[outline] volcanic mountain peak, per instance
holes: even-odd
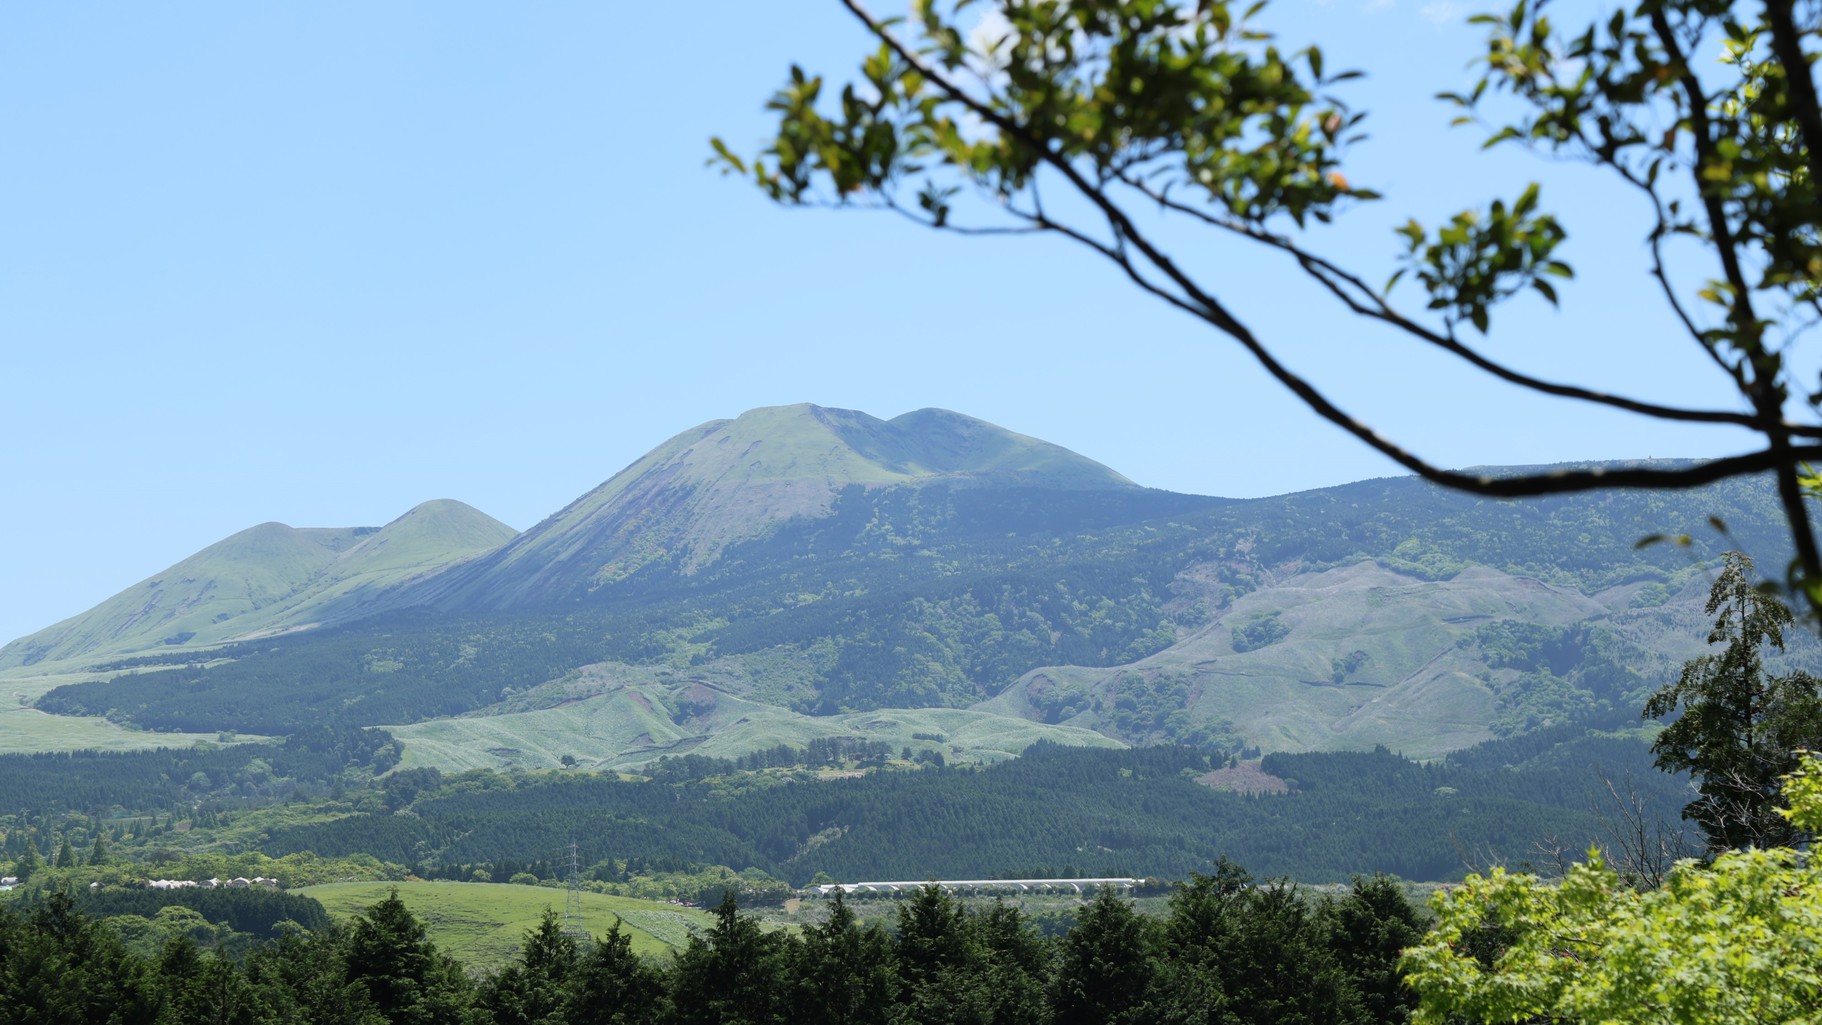
[[[923,409],[885,421],[865,413],[806,404],[753,409],[732,420],[713,420],[677,435],[469,570],[433,584],[429,596],[434,602],[506,607],[575,593],[627,575],[651,563],[675,560],[687,571],[708,563],[730,544],[762,536],[790,518],[826,516],[842,488],[942,481],[967,484],[990,482],[1073,490],[1135,488],[1132,482],[1107,467],[1055,445],[947,410]]]

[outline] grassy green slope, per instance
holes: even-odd
[[[574,594],[626,576],[650,564],[671,562],[689,571],[711,562],[730,544],[762,536],[788,519],[827,515],[840,489],[853,485],[882,486],[922,479],[1017,478],[1033,486],[1086,488],[1130,488],[1132,483],[1108,468],[1059,447],[951,411],[921,410],[886,422],[860,412],[801,404],[751,410],[735,419],[711,421],[676,436],[518,538],[470,572],[439,579],[411,597],[460,606],[511,607]]]
[[[373,882],[341,883],[303,888],[295,892],[318,899],[334,919],[347,920],[384,899],[395,886],[402,901],[425,925],[429,939],[472,969],[502,969],[519,954],[525,934],[537,926],[546,907],[562,912],[566,897],[565,890],[547,887],[500,884],[413,881],[401,883]],[[638,953],[656,956],[685,946],[692,931],[711,927],[713,918],[702,911],[651,901],[583,892],[580,923],[592,936],[606,934],[619,919]]]
[[[1662,668],[1698,653],[1701,635],[1642,629],[1647,616],[1683,618],[1694,595],[1668,610],[1617,613],[1571,588],[1551,586],[1484,567],[1472,567],[1447,580],[1421,580],[1368,561],[1324,572],[1294,575],[1246,594],[1176,645],[1137,662],[1111,668],[1051,667],[1033,671],[996,697],[974,707],[983,710],[1129,735],[1136,725],[1121,725],[1120,711],[1163,689],[1197,721],[1228,720],[1246,742],[1277,751],[1367,749],[1382,743],[1423,759],[1488,739],[1499,710],[1487,663],[1468,640],[1479,626],[1503,619],[1552,626],[1620,620],[1657,642]],[[1283,636],[1250,651],[1237,638],[1268,618],[1281,626]],[[1337,663],[1355,652],[1364,653],[1355,669],[1337,674]]]
[[[300,529],[270,522],[240,532],[106,600],[95,608],[0,648],[0,673],[36,675],[105,658],[149,651],[199,648],[250,635],[298,628],[357,609],[362,594],[418,576],[502,544],[514,535],[510,528],[461,503],[445,500],[422,504],[383,528]]]
[[[218,739],[216,734],[150,732],[126,728],[102,718],[50,715],[31,708],[0,706],[0,754],[27,754],[45,752],[87,750],[110,751],[129,751],[191,746],[199,742],[213,743]]]
[[[959,709],[885,709],[831,716],[810,716],[707,686],[701,680],[717,673],[671,675],[647,667],[592,667],[584,682],[565,684],[561,701],[541,707],[523,698],[466,716],[386,727],[403,745],[403,766],[429,766],[452,772],[481,768],[555,768],[567,754],[587,769],[633,768],[665,755],[687,753],[726,758],[783,745],[802,748],[814,739],[842,737],[885,742],[893,749],[935,750],[951,761],[980,764],[1013,757],[1040,739],[1071,746],[1119,747],[1121,743],[1084,728],[1043,724],[1009,716]]]

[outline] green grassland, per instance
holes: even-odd
[[[199,742],[216,743],[217,734],[145,732],[126,728],[99,717],[54,716],[28,708],[0,708],[0,754],[24,754],[75,750],[130,751],[172,747],[188,747]]]
[[[1192,722],[1228,721],[1234,732],[1271,751],[1362,750],[1383,744],[1417,758],[1430,759],[1490,738],[1502,711],[1495,685],[1501,680],[1472,642],[1479,626],[1507,619],[1557,628],[1592,622],[1650,641],[1649,663],[1635,666],[1642,676],[1660,676],[1701,651],[1699,632],[1683,636],[1646,619],[1677,617],[1701,600],[1694,590],[1665,609],[1609,609],[1595,597],[1478,565],[1445,580],[1421,580],[1369,560],[1321,572],[1295,575],[1242,596],[1205,626],[1164,650],[1128,665],[1106,667],[1060,666],[1035,670],[977,709],[1093,729],[1137,743],[1158,741],[1154,712],[1187,711]],[[1247,630],[1269,620],[1273,627],[1255,647],[1241,641]]]
[[[604,692],[568,699],[551,707],[468,716],[386,727],[402,745],[404,768],[431,767],[453,772],[473,769],[556,768],[566,754],[582,767],[603,770],[637,767],[670,753],[729,758],[782,745],[802,747],[814,739],[841,737],[941,753],[948,762],[989,763],[1013,757],[1040,739],[1071,746],[1120,747],[1120,742],[1080,727],[1051,725],[1003,715],[960,709],[885,709],[831,716],[810,716],[720,691],[686,677],[664,684],[647,675],[645,684],[608,683]],[[621,667],[627,675],[640,675],[633,667]]]
[[[506,884],[413,881],[400,883],[376,882],[339,883],[301,888],[295,892],[318,899],[335,920],[348,920],[383,899],[396,887],[401,900],[425,926],[430,940],[471,968],[502,968],[519,953],[525,933],[536,927],[546,907],[562,912],[567,894],[559,888]],[[606,934],[618,919],[631,937],[634,951],[647,955],[661,955],[685,946],[692,931],[710,927],[713,917],[702,911],[659,902],[582,892],[581,924],[592,935]]]
[[[190,746],[198,742],[217,742],[217,734],[154,732],[132,729],[98,716],[49,715],[30,706],[38,697],[59,685],[95,679],[97,674],[65,675],[42,674],[28,675],[16,672],[10,675],[0,675],[0,754],[22,754],[76,750],[127,751]]]

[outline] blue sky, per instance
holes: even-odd
[[[427,498],[459,498],[523,530],[678,431],[753,407],[807,401],[886,416],[944,406],[1070,447],[1153,487],[1234,497],[1281,493],[1397,472],[1391,464],[1301,410],[1226,340],[1132,292],[1109,267],[1055,239],[970,240],[933,235],[885,215],[782,210],[704,166],[711,134],[750,152],[766,130],[762,105],[792,62],[843,75],[865,48],[855,24],[833,0],[694,5],[436,3],[16,5],[0,16],[0,378],[5,500],[0,509],[0,641],[78,612],[230,533],[269,519],[300,526],[380,525]],[[1388,196],[1319,241],[1376,280],[1391,270],[1392,225],[1411,215],[1430,222],[1538,177],[1572,232],[1566,255],[1581,273],[1559,312],[1525,301],[1496,330],[1487,348],[1525,368],[1669,402],[1733,405],[1707,361],[1672,330],[1644,275],[1641,210],[1593,173],[1501,149],[1488,155],[1431,95],[1464,84],[1480,35],[1460,25],[1468,5],[1399,0],[1279,0],[1263,20],[1289,40],[1322,40],[1331,65],[1370,71],[1355,93],[1373,135],[1348,175]],[[1164,236],[1293,364],[1381,429],[1446,466],[1731,453],[1748,439],[1642,423],[1519,395],[1346,318],[1269,256],[1189,233]]]

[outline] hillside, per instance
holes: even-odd
[[[192,649],[358,615],[364,602],[384,589],[436,571],[504,543],[515,534],[511,528],[460,502],[440,500],[423,503],[381,528],[295,528],[273,521],[244,530],[113,596],[92,609],[0,648],[0,670],[89,658],[135,654],[165,648]]]
[[[681,434],[532,530],[488,549],[506,530],[454,502],[428,505],[376,532],[297,531],[274,524],[251,529],[72,621],[6,648],[10,660],[87,650],[35,690],[39,711],[196,735],[222,730],[273,737],[318,724],[395,729],[408,765],[632,767],[670,753],[726,757],[817,742],[872,743],[970,761],[1001,760],[1034,740],[1120,745],[1172,743],[1223,752],[1389,748],[1424,757],[1565,722],[1634,723],[1643,696],[1701,648],[1708,564],[1734,546],[1775,567],[1785,560],[1774,496],[1762,480],[1741,479],[1683,492],[1611,492],[1494,503],[1399,477],[1241,502],[1147,490],[1084,458],[961,415],[928,409],[886,421],[853,412],[798,406],[757,410]],[[1807,634],[1794,638],[1788,662],[1822,665],[1822,652]],[[1650,533],[1689,534],[1687,546],[1636,547]],[[259,637],[196,659],[195,646]]]
[[[651,566],[693,573],[737,543],[763,537],[789,520],[826,517],[842,489],[933,482],[1081,490],[1136,487],[1112,470],[1058,447],[958,413],[928,408],[883,421],[860,412],[801,404],[752,410],[735,419],[710,421],[676,436],[488,557],[413,589],[398,598],[397,605],[430,604],[442,609],[468,611],[527,607],[586,594]]]
[[[1598,597],[1476,564],[1445,580],[1422,580],[1366,560],[1334,569],[1297,573],[1238,598],[1202,627],[1159,653],[1116,667],[1057,666],[1033,670],[977,709],[1096,730],[1136,742],[1171,739],[1170,729],[1146,711],[1186,712],[1191,721],[1222,721],[1248,744],[1275,751],[1358,749],[1390,744],[1415,757],[1433,757],[1492,737],[1637,707],[1646,679],[1660,679],[1701,650],[1701,633],[1676,630],[1707,589],[1694,580],[1668,609],[1609,609]],[[1598,679],[1588,666],[1594,653],[1578,651],[1556,690],[1490,646],[1512,633],[1514,623],[1527,634],[1555,643],[1590,632],[1616,645],[1621,635],[1650,635],[1653,647],[1626,645],[1624,669]]]
[[[1567,720],[1635,721],[1642,694],[1702,645],[1706,563],[1725,541],[1775,553],[1768,489],[1750,480],[1678,495],[1592,495],[1519,505],[1475,501],[1405,480],[1250,502],[1226,502],[1131,489],[1050,492],[930,485],[843,489],[825,517],[792,521],[691,574],[651,571],[554,608],[456,616],[419,610],[219,651],[219,661],[143,660],[128,674],[58,687],[38,702],[45,712],[117,716],[151,729],[282,734],[319,721],[398,727],[408,763],[450,766],[546,765],[563,755],[607,767],[702,748],[724,756],[822,737],[873,735],[855,723],[892,722],[878,737],[899,747],[905,733],[951,735],[926,710],[961,709],[1138,744],[1172,742],[1225,751],[1387,748],[1425,756]],[[1695,536],[1689,549],[1634,549],[1630,537],[1700,523],[1712,513],[1735,525],[1731,539]],[[716,714],[695,715],[687,690],[713,692]],[[1814,641],[1793,636],[1793,660],[1816,664]],[[944,742],[990,759],[1011,745]],[[590,692],[589,665],[619,681]]]
[[[682,670],[609,664],[586,666],[560,680],[463,716],[386,727],[403,746],[405,767],[433,767],[450,773],[475,769],[556,769],[566,757],[581,768],[601,770],[634,769],[661,757],[686,754],[728,759],[781,746],[802,750],[817,742],[877,745],[888,751],[939,752],[948,764],[989,763],[1015,757],[1038,741],[1076,746],[1120,747],[1120,742],[1081,726],[1048,724],[991,712],[949,708],[892,709],[814,716],[756,698],[757,685],[750,660],[727,659]]]

